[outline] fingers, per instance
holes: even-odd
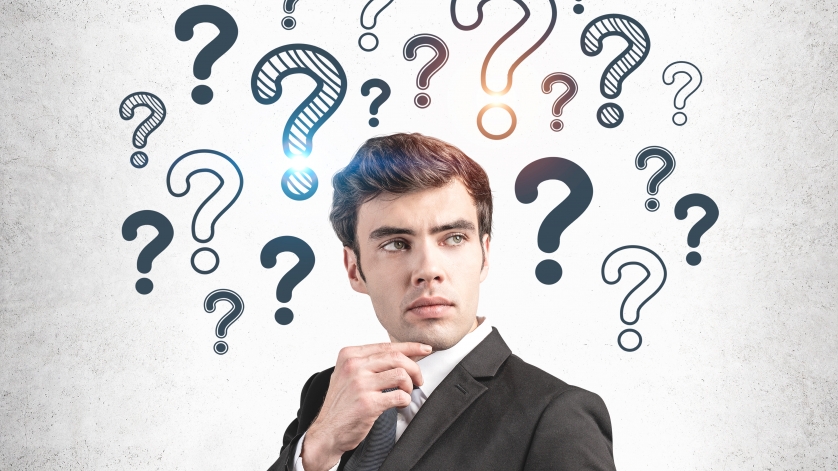
[[[370,356],[366,359],[366,363],[362,365],[365,369],[374,373],[379,373],[398,368],[405,370],[414,385],[420,386],[424,383],[421,371],[417,363],[399,352],[392,351],[379,353]],[[412,388],[408,392],[412,390]]]
[[[432,352],[432,348],[428,345],[423,344],[416,342],[399,342],[397,343],[382,343],[358,346],[354,347],[346,347],[342,349],[339,356],[352,357],[360,357],[369,356],[377,353],[381,353],[393,351],[399,352],[408,357],[412,356],[421,357],[426,356]]]
[[[368,387],[376,391],[382,391],[389,388],[396,388],[407,393],[408,395],[412,394],[414,382],[407,372],[402,367],[393,369],[372,375],[368,380]],[[411,400],[408,397],[408,402]]]

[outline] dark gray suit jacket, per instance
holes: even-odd
[[[570,385],[514,356],[494,327],[492,332],[461,361],[432,393],[409,424],[379,471],[425,470],[432,471],[459,470],[614,470],[611,423],[606,406],[598,395]],[[327,392],[333,368],[314,374],[304,385],[297,417],[285,430],[281,455],[268,471],[293,471],[296,445],[318,414]],[[339,470],[343,469],[354,450],[343,453]]]

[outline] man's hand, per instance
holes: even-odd
[[[302,450],[303,467],[308,471],[325,471],[337,463],[344,452],[356,448],[369,432],[374,422],[385,410],[395,407],[405,407],[410,404],[413,385],[422,386],[423,380],[417,361],[432,352],[431,346],[412,342],[399,343],[385,343],[344,348],[340,351],[325,399],[319,414],[307,431]],[[381,392],[389,388],[399,388],[386,393]]]

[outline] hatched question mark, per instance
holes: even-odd
[[[391,4],[394,0],[368,0],[361,12],[360,21],[361,26],[367,30],[371,30],[376,26],[378,15]],[[367,52],[375,50],[378,46],[379,41],[376,35],[371,32],[366,32],[359,37],[358,44],[361,49]]]
[[[675,164],[675,159],[671,152],[664,148],[659,146],[649,146],[640,151],[637,155],[635,161],[636,167],[639,171],[646,169],[648,160],[652,158],[658,158],[665,164],[653,174],[647,185],[647,193],[650,195],[657,195],[660,184],[674,172]],[[648,211],[654,212],[659,208],[660,204],[656,198],[650,198],[645,201],[645,206]]]
[[[200,5],[188,9],[179,16],[175,25],[175,35],[181,41],[188,41],[192,39],[195,26],[202,23],[209,23],[215,25],[220,33],[199,52],[194,62],[193,75],[200,80],[205,80],[210,77],[213,64],[232,47],[237,38],[238,32],[237,24],[231,15],[221,8],[211,5]],[[191,95],[194,102],[201,105],[208,104],[213,98],[213,92],[211,88],[203,84],[195,87]]]
[[[361,92],[364,97],[369,96],[372,88],[378,88],[380,91],[379,95],[373,100],[370,106],[370,112],[373,116],[377,114],[381,105],[390,97],[391,93],[390,87],[384,80],[375,78],[365,81],[361,88]],[[374,117],[369,119],[369,125],[372,127],[377,127],[379,123],[378,119]]]
[[[234,291],[227,289],[220,289],[209,293],[204,302],[204,308],[207,313],[211,313],[215,312],[218,301],[227,301],[232,305],[231,309],[223,315],[216,325],[215,333],[217,338],[222,339],[226,337],[229,327],[240,317],[244,310],[244,304],[242,298]],[[223,355],[229,350],[227,342],[219,341],[214,344],[214,351],[219,355]]]
[[[174,236],[173,226],[165,216],[155,211],[149,210],[143,210],[134,213],[125,220],[122,226],[122,236],[127,241],[134,241],[138,235],[137,228],[144,226],[152,226],[158,231],[158,235],[149,243],[145,247],[140,253],[137,260],[137,268],[140,273],[147,274],[151,271],[153,260],[167,248]],[[136,291],[141,294],[149,294],[153,289],[153,282],[147,278],[140,278],[135,285]]]
[[[431,34],[417,34],[409,39],[405,44],[403,50],[403,56],[405,60],[412,61],[416,58],[416,53],[419,48],[428,47],[434,51],[434,57],[422,67],[417,76],[416,82],[417,86],[420,90],[425,90],[429,87],[431,77],[441,69],[447,62],[449,54],[447,46],[443,40],[436,36]],[[431,102],[430,96],[427,93],[421,92],[414,97],[414,104],[419,108],[427,108]]]
[[[534,202],[538,196],[538,184],[548,180],[559,180],[566,184],[570,190],[570,194],[546,216],[538,231],[538,245],[540,250],[547,253],[555,252],[559,248],[562,232],[586,210],[592,200],[593,192],[592,184],[586,172],[574,162],[560,157],[547,157],[532,162],[522,169],[515,181],[515,194],[519,202],[526,204]],[[539,263],[536,268],[536,277],[541,283],[550,285],[560,281],[563,272],[561,265],[554,260],[548,259]]]
[[[688,214],[688,210],[693,207],[697,207],[701,208],[705,211],[705,215],[696,223],[692,227],[688,234],[688,245],[692,248],[697,248],[700,243],[700,239],[715,223],[718,219],[719,215],[719,211],[718,207],[714,201],[706,195],[696,193],[683,196],[676,204],[674,210],[675,215],[678,220],[684,220]],[[702,259],[699,253],[695,251],[690,251],[685,259],[689,265],[694,266],[698,265]]]
[[[676,93],[674,100],[675,109],[682,110],[686,107],[686,101],[700,86],[702,82],[702,76],[700,70],[692,63],[685,61],[676,61],[666,67],[662,76],[663,82],[667,85],[673,85],[677,74],[683,74],[687,76],[688,80]],[[687,118],[685,113],[679,111],[674,114],[672,118],[673,123],[679,126],[686,124]]]
[[[138,125],[133,135],[133,144],[135,148],[141,149],[146,146],[148,136],[160,126],[166,117],[166,109],[164,104],[156,95],[146,92],[136,92],[127,96],[120,104],[120,115],[123,120],[133,120],[135,108],[143,106],[148,108],[152,113]],[[136,168],[144,168],[148,162],[148,157],[146,153],[141,151],[137,151],[132,154],[130,160],[132,165]]]
[[[268,242],[262,249],[260,259],[262,266],[269,269],[276,266],[276,256],[284,252],[293,252],[299,259],[296,265],[289,270],[280,280],[276,289],[276,299],[284,304],[291,300],[293,289],[305,278],[309,275],[315,265],[315,256],[309,245],[301,239],[291,236],[280,236]],[[292,310],[286,307],[282,307],[275,312],[275,321],[283,326],[292,322],[294,316]]]
[[[578,85],[573,77],[565,73],[558,72],[549,74],[542,82],[541,88],[543,93],[547,94],[551,93],[553,86],[557,83],[564,84],[567,88],[554,102],[552,109],[552,114],[557,118],[561,116],[564,106],[572,100],[576,95],[578,89]],[[562,121],[558,119],[554,119],[549,126],[553,131],[557,132],[562,130],[564,126]]]

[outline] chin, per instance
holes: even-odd
[[[418,342],[430,345],[434,351],[446,350],[457,344],[468,331],[470,326],[462,330],[455,324],[438,319],[427,319],[416,325],[412,325],[404,326],[405,335],[397,337],[403,341]]]

